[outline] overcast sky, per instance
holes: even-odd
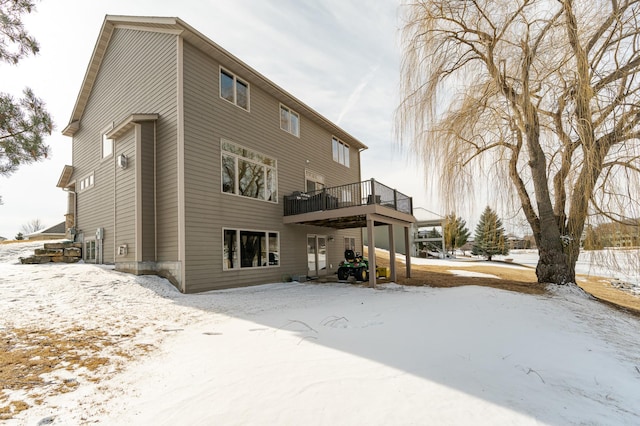
[[[0,177],[0,193],[4,204],[0,206],[0,235],[12,239],[26,222],[38,217],[47,227],[63,221],[66,208],[66,194],[55,186],[65,164],[71,164],[71,139],[60,134],[67,125],[97,37],[106,14],[127,15],[177,16],[366,144],[370,149],[362,153],[362,177],[375,179],[414,198],[414,205],[438,211],[437,196],[425,182],[423,170],[393,138],[393,115],[399,101],[398,87],[400,54],[399,0],[357,0],[127,0],[91,1],[81,0],[45,0],[37,3],[37,11],[25,18],[26,28],[41,44],[40,54],[23,60],[16,66],[0,63],[0,91],[18,96],[26,85],[44,100],[56,123],[56,130],[47,140],[51,154],[46,161],[21,167],[18,172],[7,178]]]

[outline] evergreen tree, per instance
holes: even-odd
[[[426,233],[427,238],[440,238],[441,236],[441,234],[437,231],[435,227],[434,227],[429,231]]]
[[[44,142],[45,135],[50,135],[53,129],[53,123],[50,114],[46,111],[43,101],[36,97],[31,89],[27,88],[23,91],[24,97],[16,100],[11,95],[0,92],[0,176],[6,176],[15,171],[19,165],[41,160],[48,156],[48,147]],[[38,44],[26,31],[22,23],[22,16],[32,12],[35,8],[34,2],[30,0],[14,0],[10,1],[0,1],[0,62],[5,62],[11,64],[17,64],[20,59],[31,54],[37,54],[39,50]]]
[[[494,255],[507,255],[509,252],[505,239],[504,229],[501,221],[493,210],[487,206],[481,216],[475,231],[475,239],[472,251],[472,255],[478,255],[485,256],[490,261]]]
[[[24,240],[24,237],[22,233],[20,232],[15,236],[15,240]]]
[[[444,233],[445,246],[447,250],[450,250],[453,256],[455,249],[462,247],[467,242],[470,232],[467,228],[464,220],[452,213],[445,218]]]

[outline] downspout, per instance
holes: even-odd
[[[186,222],[185,190],[185,175],[184,162],[185,151],[184,147],[185,143],[184,138],[184,108],[183,85],[184,74],[183,63],[183,36],[177,35],[177,102],[177,159],[177,179],[178,237],[178,263],[180,266],[180,291],[186,294]]]
[[[117,224],[116,226],[117,218],[117,186],[116,188],[117,182],[116,176],[117,168],[117,162],[113,161],[116,157],[116,143],[115,139],[112,141],[113,145],[113,155],[112,159],[113,167],[113,227],[113,260],[115,265],[117,253],[116,250]],[[103,249],[101,251],[102,263],[104,263],[104,258]],[[104,241],[105,239],[103,235],[103,239],[101,240],[101,244],[104,249]]]
[[[154,125],[153,130],[154,130],[153,151],[153,193],[154,201],[153,205],[154,213],[154,262],[158,263],[158,227],[157,220],[158,222],[157,213],[157,121],[154,121]]]

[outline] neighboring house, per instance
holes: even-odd
[[[406,237],[413,219],[411,198],[372,180],[362,181],[360,174],[360,153],[366,146],[178,18],[106,16],[69,122],[62,134],[72,137],[72,165],[64,167],[57,186],[67,191],[69,199],[66,226],[77,242],[82,242],[85,262],[114,263],[116,269],[138,274],[153,273],[168,277],[182,293],[282,281],[289,278],[334,274],[346,248],[362,249],[362,226],[372,236],[374,226],[395,223],[404,226]],[[375,285],[375,273],[369,281]]]
[[[459,249],[466,255],[466,252],[471,252],[473,249],[474,243],[475,241],[473,236],[470,236],[465,244]]]
[[[506,237],[507,242],[509,250],[515,250],[528,249],[529,247],[528,241],[524,238],[519,237],[513,234],[507,234]]]
[[[436,256],[441,257],[445,251],[444,246],[444,217],[421,207],[414,207],[414,214],[416,218],[416,222],[411,225],[409,237],[409,252],[411,256],[418,257],[432,257]],[[388,250],[390,247],[388,230],[383,228],[375,228],[375,247]],[[394,239],[394,243],[397,253],[406,255],[407,249],[403,243],[402,225],[395,225]],[[368,246],[368,240],[366,234],[364,237],[364,244]]]
[[[7,238],[0,236],[0,242],[8,240],[7,239]]]
[[[634,248],[640,246],[640,219],[628,219],[618,222],[613,222],[603,223],[596,226],[587,226],[581,238],[581,242],[586,249],[598,249],[606,247],[627,248]]]
[[[66,233],[65,222],[61,222],[48,228],[31,233],[23,236],[25,240],[35,241],[42,240],[51,240],[64,239]]]

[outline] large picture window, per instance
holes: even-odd
[[[264,155],[223,140],[221,144],[222,160],[222,192],[273,202],[277,202],[277,164],[276,160]]]
[[[239,79],[233,74],[220,68],[220,97],[246,110],[249,110],[249,84]]]
[[[350,163],[349,146],[337,138],[333,137],[332,140],[332,146],[333,160],[347,167],[350,167]]]
[[[279,265],[279,235],[277,232],[224,229],[223,266],[224,270],[230,270],[242,268],[273,267]]]

